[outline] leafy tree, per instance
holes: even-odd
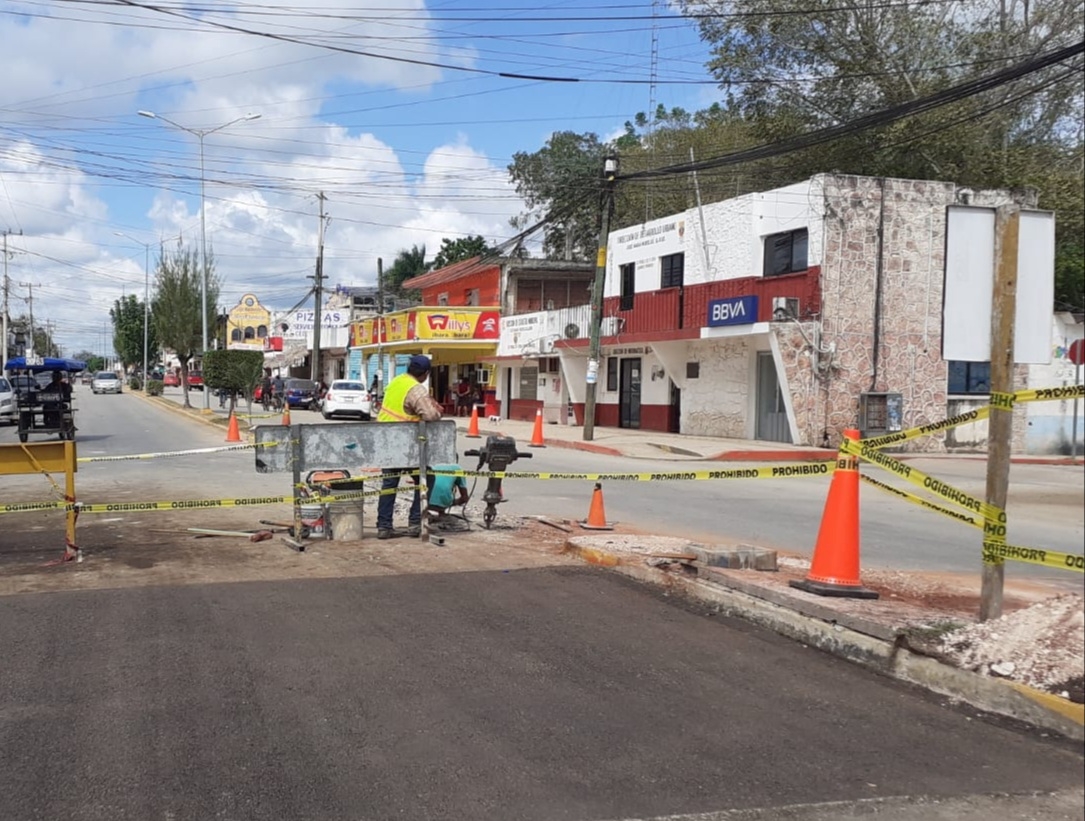
[[[200,254],[194,249],[187,249],[179,245],[174,252],[163,251],[155,275],[156,288],[152,304],[152,313],[157,339],[161,345],[173,351],[180,363],[181,379],[185,407],[190,407],[188,383],[189,361],[202,349],[202,328]],[[210,256],[207,261],[207,280],[206,309],[209,320],[214,317],[220,288],[219,280],[214,270],[214,260]]]
[[[386,295],[393,294],[406,295],[402,287],[402,283],[426,272],[431,267],[425,263],[425,246],[413,245],[411,249],[401,249],[390,267],[383,275],[383,287]]]
[[[237,395],[245,397],[249,413],[252,413],[252,398],[256,387],[260,384],[264,370],[264,354],[259,351],[233,350],[221,349],[205,352],[203,359],[203,374],[205,389],[229,391],[231,395],[231,412],[235,411]]]
[[[479,235],[454,239],[444,238],[439,251],[432,264],[432,269],[438,269],[465,260],[494,253],[494,249],[489,245],[484,237]]]
[[[595,133],[554,132],[540,150],[532,153],[516,152],[508,168],[509,176],[529,210],[509,221],[514,228],[525,229],[545,218],[550,219],[543,231],[543,251],[546,258],[588,260],[594,258],[597,247],[603,161],[610,148]]]
[[[88,350],[84,349],[74,354],[72,358],[78,361],[84,362],[86,366],[86,370],[92,372],[104,369],[105,362],[103,358]]]
[[[47,357],[61,357],[61,349],[54,341],[48,328],[36,322],[33,331],[33,353],[38,356]],[[28,353],[31,347],[27,338],[30,325],[29,316],[23,315],[11,319],[9,323],[9,331],[15,338],[24,338],[24,347]]]
[[[110,314],[113,324],[113,346],[125,367],[136,365],[142,370],[143,366],[144,340],[144,324],[145,316],[144,303],[134,295],[128,295],[120,299],[116,300]],[[152,322],[147,325],[147,346],[148,356],[157,349],[157,341]]]

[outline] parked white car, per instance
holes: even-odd
[[[0,422],[13,424],[17,421],[16,408],[16,400],[13,387],[9,381],[0,375]]]
[[[344,416],[350,415],[359,417],[364,421],[371,419],[372,403],[370,395],[364,383],[360,381],[346,380],[334,380],[323,398],[321,409],[324,419],[330,419],[337,415]]]
[[[106,393],[122,393],[122,382],[115,372],[101,371],[95,375],[91,385],[93,394]]]

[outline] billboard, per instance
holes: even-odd
[[[995,264],[995,208],[950,205],[947,210],[943,310],[942,357],[946,360],[985,362],[990,360],[992,304]],[[1019,364],[1046,364],[1050,362],[1052,343],[1052,315],[1054,296],[1054,213],[1021,210],[1017,268],[1014,361]]]
[[[415,324],[416,338],[422,340],[459,340],[470,339],[495,340],[499,339],[500,323],[500,315],[498,311],[473,312],[449,310],[427,310],[418,310]]]

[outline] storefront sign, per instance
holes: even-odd
[[[417,314],[415,328],[418,339],[425,340],[474,339],[497,340],[499,336],[499,313],[495,311],[469,312],[419,310]]]
[[[611,356],[641,355],[649,353],[649,348],[643,347],[624,347],[609,350],[606,355]]]
[[[283,332],[284,337],[288,339],[303,340],[308,339],[313,334],[315,314],[314,310],[298,310],[293,313],[282,324],[286,326]],[[321,319],[321,326],[322,332],[341,326],[348,320],[348,314],[338,310],[324,310]]]
[[[713,300],[709,302],[707,312],[707,327],[715,327],[756,323],[758,313],[758,297],[754,295]]]

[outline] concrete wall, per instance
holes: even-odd
[[[681,432],[694,435],[745,438],[752,435],[752,431],[748,432],[754,385],[753,367],[751,359],[754,348],[750,337],[736,337],[727,339],[695,341],[689,344],[689,361],[699,362],[699,376],[695,379],[686,379],[682,397]]]

